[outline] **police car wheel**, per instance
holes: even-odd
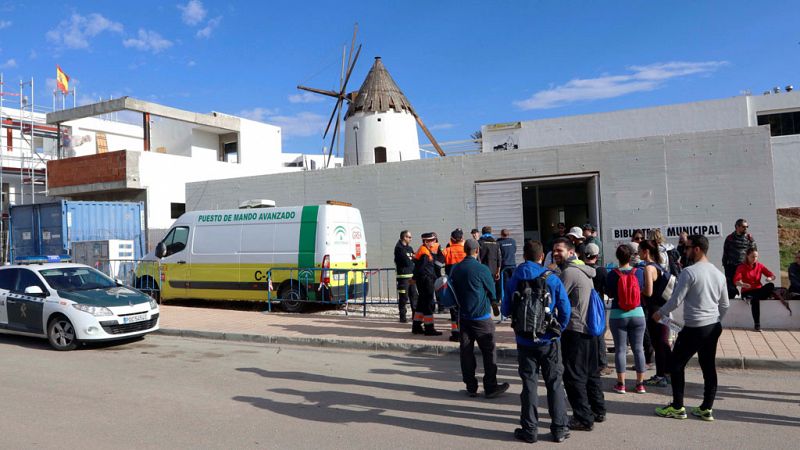
[[[74,350],[78,344],[78,340],[72,323],[65,316],[59,316],[52,319],[51,320],[48,325],[48,339],[51,345],[55,350],[64,351]]]
[[[295,285],[293,286],[288,286],[282,289],[279,295],[281,302],[281,308],[287,312],[297,313],[302,312],[305,306],[304,302],[298,300],[302,298],[300,286]]]

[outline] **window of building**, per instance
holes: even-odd
[[[230,142],[224,144],[223,155],[223,161],[233,163],[238,163],[238,147],[237,142]]]
[[[374,150],[374,157],[375,163],[383,163],[387,162],[387,155],[386,148],[384,147],[375,147]]]
[[[758,125],[770,125],[770,130],[771,136],[779,136],[800,134],[800,111],[793,111],[795,112],[790,112],[771,114],[758,115]]]
[[[170,204],[171,208],[171,217],[172,219],[176,219],[180,217],[181,215],[185,213],[185,203],[172,203]]]

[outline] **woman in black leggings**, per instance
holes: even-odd
[[[733,279],[734,284],[742,290],[742,298],[750,301],[755,331],[761,332],[760,319],[760,301],[769,298],[773,296],[779,300],[783,299],[775,289],[775,285],[771,282],[775,279],[775,275],[768,269],[762,263],[758,262],[758,251],[752,247],[747,251],[745,260],[737,269]],[[762,285],[761,282],[762,277],[765,277],[766,284]]]

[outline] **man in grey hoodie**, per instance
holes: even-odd
[[[687,415],[684,405],[685,366],[696,352],[704,380],[704,399],[700,406],[692,409],[691,414],[706,421],[713,421],[712,408],[717,388],[717,375],[715,365],[717,344],[722,331],[721,321],[729,306],[728,292],[725,277],[722,272],[709,262],[706,256],[709,245],[707,237],[698,235],[688,236],[686,247],[687,257],[695,263],[682,271],[669,301],[652,315],[653,320],[659,321],[683,304],[684,318],[685,324],[679,333],[674,345],[670,367],[673,396],[673,401],[668,406],[656,408],[655,413],[662,417],[686,419]]]
[[[560,278],[568,294],[571,307],[571,313],[568,325],[562,335],[562,355],[564,363],[564,372],[563,379],[567,396],[573,412],[573,416],[569,423],[570,430],[591,431],[595,422],[601,422],[605,420],[606,411],[601,383],[597,338],[588,334],[587,318],[593,281],[597,271],[576,258],[574,245],[569,239],[556,239],[553,249],[553,258],[560,271]]]

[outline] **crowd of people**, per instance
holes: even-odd
[[[601,375],[616,372],[615,393],[626,394],[626,359],[628,345],[633,351],[635,379],[632,391],[643,395],[649,387],[672,388],[672,403],[654,410],[661,417],[687,419],[684,402],[685,368],[691,357],[697,353],[704,380],[703,402],[691,409],[691,415],[713,422],[713,407],[717,386],[715,361],[722,320],[732,298],[739,297],[751,303],[755,330],[760,330],[759,301],[780,295],[772,282],[775,275],[758,261],[758,251],[744,219],[738,220],[735,231],[725,239],[722,261],[725,274],[708,261],[709,242],[705,236],[681,234],[677,248],[666,242],[659,230],[634,232],[631,242],[618,245],[615,251],[616,262],[603,266],[602,245],[592,224],[568,229],[561,223],[548,243],[526,239],[523,246],[524,263],[516,265],[517,244],[505,228],[496,240],[489,226],[473,230],[466,240],[462,229],[452,230],[448,244],[440,246],[436,233],[422,233],[422,245],[415,251],[410,245],[411,233],[403,231],[395,248],[400,321],[407,322],[407,305],[412,305],[412,333],[438,337],[433,315],[438,291],[453,297],[450,339],[460,343],[461,369],[467,395],[477,397],[479,388],[474,351],[476,342],[483,358],[483,391],[488,399],[507,392],[509,383],[497,383],[494,316],[509,317],[515,332],[520,377],[522,382],[520,426],[513,432],[516,438],[529,443],[538,441],[537,382],[540,373],[546,388],[552,438],[557,443],[569,438],[570,431],[591,431],[607,418]],[[614,343],[614,369],[608,367],[605,334],[591,331],[593,296],[609,299],[608,323]],[[800,293],[800,252],[790,269],[791,291]],[[682,306],[683,324],[675,323],[670,314]],[[655,359],[655,375],[646,380],[645,375]],[[567,415],[567,401],[572,409],[572,418]],[[671,330],[680,328],[675,340]]]

